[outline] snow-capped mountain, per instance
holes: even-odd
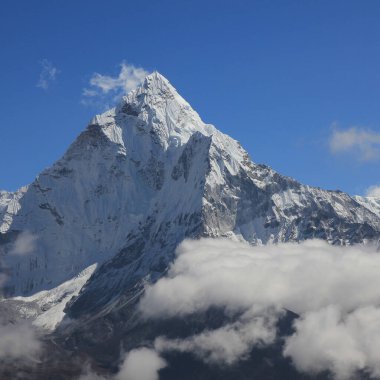
[[[222,236],[255,244],[321,238],[333,244],[343,245],[378,240],[380,236],[380,203],[359,197],[353,198],[342,192],[324,190],[300,184],[293,179],[282,176],[267,166],[254,163],[238,142],[202,121],[199,116],[163,76],[156,72],[147,77],[141,86],[124,97],[118,106],[94,118],[61,158],[51,167],[41,173],[32,184],[15,193],[0,192],[0,238],[3,266],[8,270],[3,305],[34,320],[37,325],[51,329],[57,328],[63,318],[69,316],[71,321],[92,321],[126,307],[139,295],[145,282],[153,281],[163,275],[173,258],[175,247],[185,238]]]
[[[90,265],[107,262],[118,254],[133,261],[124,251],[133,244],[149,244],[149,250],[139,249],[139,256],[145,256],[141,263],[151,268],[167,264],[169,258],[153,251],[162,251],[162,246],[175,246],[186,236],[226,236],[256,244],[318,237],[336,244],[348,244],[378,237],[380,221],[374,210],[343,193],[327,191],[302,185],[292,179],[280,175],[267,166],[254,164],[238,142],[220,132],[211,125],[203,123],[198,115],[162,75],[155,73],[147,77],[143,85],[127,95],[117,107],[95,117],[58,162],[40,174],[30,186],[15,193],[1,193],[0,209],[2,234],[27,231],[36,237],[34,250],[28,255],[7,255],[7,263],[13,272],[8,287],[10,294],[23,295],[54,287],[71,278]]]

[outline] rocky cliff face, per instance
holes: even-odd
[[[39,175],[31,185],[15,193],[0,192],[0,238],[3,264],[7,271],[4,305],[18,313],[22,309],[25,317],[34,319],[38,325],[54,330],[67,314],[74,320],[101,318],[127,305],[141,293],[144,283],[162,277],[173,258],[175,247],[185,238],[222,236],[255,244],[321,238],[333,244],[343,245],[378,240],[380,236],[380,220],[379,203],[359,197],[353,198],[342,192],[327,191],[303,185],[290,178],[282,176],[265,165],[255,164],[238,142],[203,121],[162,75],[154,73],[147,77],[142,86],[128,94],[117,107],[95,117],[59,161]],[[27,252],[15,252],[26,233],[29,237]]]

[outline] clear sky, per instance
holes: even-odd
[[[95,113],[101,111],[95,97],[89,99],[82,95],[95,73],[118,77],[121,63],[126,62],[149,71],[157,70],[167,77],[204,120],[240,141],[255,162],[263,163],[306,184],[364,194],[368,187],[380,184],[380,0],[263,0],[259,1],[185,0],[108,1],[86,0],[2,0],[0,14],[0,153],[0,189],[12,190],[31,182],[38,173],[58,159]]]

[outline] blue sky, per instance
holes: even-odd
[[[123,61],[149,71],[157,70],[167,77],[204,120],[240,141],[255,162],[263,163],[306,184],[364,194],[367,188],[380,183],[380,4],[378,0],[294,0],[228,1],[216,0],[168,1],[85,0],[77,1],[29,0],[17,1],[3,0],[0,18],[0,99],[0,189],[12,190],[31,182],[38,173],[58,159],[95,113],[101,110],[95,105],[83,105],[83,93],[95,73],[117,77]]]

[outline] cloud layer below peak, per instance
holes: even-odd
[[[153,344],[160,355],[168,351],[191,352],[206,362],[233,363],[246,357],[253,347],[273,343],[277,333],[276,323],[284,309],[292,310],[300,316],[294,326],[295,331],[292,335],[285,337],[284,356],[290,357],[298,370],[311,373],[329,370],[338,379],[347,379],[361,370],[380,377],[379,357],[380,345],[380,256],[373,247],[333,247],[322,241],[312,241],[255,247],[222,239],[205,239],[196,241],[185,241],[178,249],[178,257],[165,277],[146,289],[146,293],[140,304],[140,310],[146,318],[164,318],[176,316],[182,317],[194,313],[204,311],[211,307],[220,307],[230,315],[237,315],[237,319],[216,330],[208,330],[183,339],[170,339],[158,336]]]

